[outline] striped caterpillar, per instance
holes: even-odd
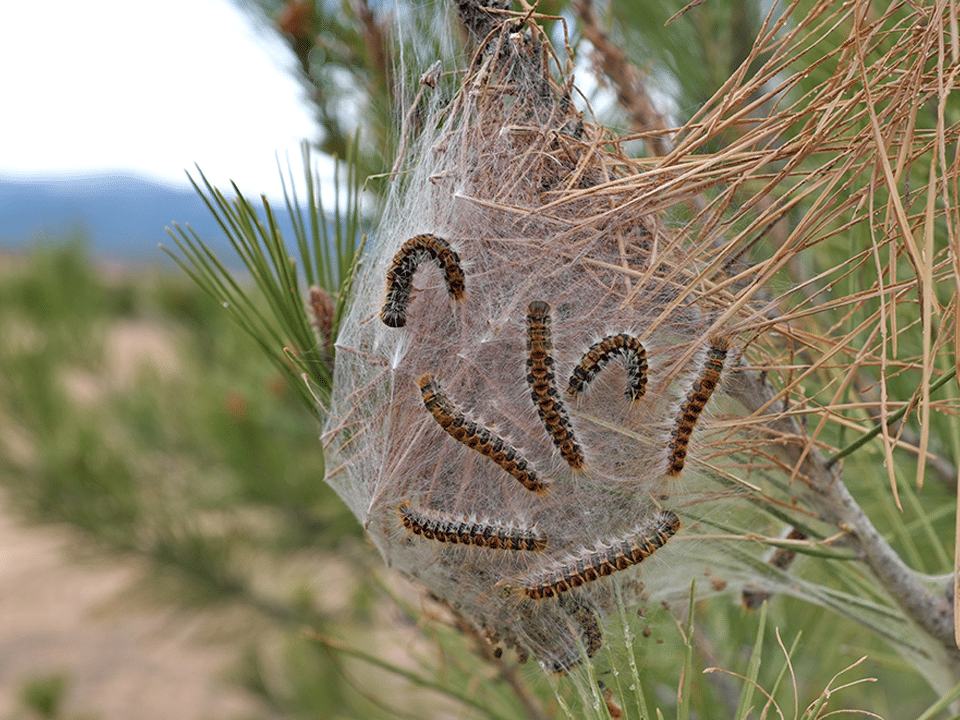
[[[676,514],[669,510],[662,510],[624,537],[569,559],[559,566],[536,571],[522,578],[520,591],[533,601],[557,596],[614,573],[640,563],[664,545],[680,529],[680,521]]]
[[[463,301],[465,294],[465,280],[459,257],[446,240],[432,234],[422,234],[405,241],[394,257],[386,276],[387,285],[386,296],[380,315],[381,320],[389,327],[398,328],[406,325],[406,311],[411,299],[413,275],[421,264],[431,259],[443,273],[449,294],[457,302]]]
[[[677,417],[671,436],[667,475],[675,477],[681,474],[684,467],[690,439],[697,421],[704,408],[718,385],[730,344],[728,338],[718,336],[711,339],[706,359],[699,377],[695,380]]]
[[[551,436],[563,459],[574,469],[582,469],[584,462],[582,450],[575,439],[565,410],[553,382],[554,378],[553,374],[552,341],[550,327],[550,305],[542,301],[534,301],[529,304],[527,318],[528,331],[527,336],[528,357],[526,362],[528,370],[527,381],[531,388],[531,396],[537,407],[538,413],[547,431]]]
[[[414,509],[408,501],[402,501],[399,505],[398,510],[402,524],[411,532],[429,539],[452,544],[471,545],[493,549],[540,552],[546,548],[547,539],[544,533],[536,528],[522,528],[487,522],[469,521],[465,519],[458,519],[451,515],[433,510]]]
[[[625,358],[628,380],[626,395],[629,400],[634,401],[645,395],[647,380],[647,360],[646,351],[641,342],[634,336],[624,333],[609,336],[591,346],[584,354],[580,362],[574,369],[570,377],[567,390],[568,395],[575,397],[584,392],[586,387],[591,383],[611,359],[617,355],[621,355]]]
[[[516,449],[505,440],[488,429],[467,418],[445,395],[439,383],[433,375],[427,373],[418,380],[424,405],[444,431],[460,442],[490,459],[519,481],[527,489],[538,494],[546,492],[547,486]]]

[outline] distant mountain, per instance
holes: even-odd
[[[134,177],[118,176],[92,176],[78,178],[29,181],[0,179],[0,249],[24,249],[43,242],[56,241],[81,232],[95,256],[134,262],[161,260],[167,258],[157,247],[158,243],[176,247],[164,229],[176,222],[182,227],[189,223],[196,233],[223,259],[233,265],[233,251],[223,232],[200,197],[192,190],[180,190]],[[293,241],[292,225],[284,204],[276,207],[271,203],[284,237],[289,242]],[[258,206],[261,198],[251,198]]]

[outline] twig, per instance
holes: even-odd
[[[840,460],[858,449],[881,433],[883,425],[890,425],[901,419],[907,414],[914,409],[914,402],[906,405],[895,413],[888,415],[884,423],[878,424],[856,441],[833,455],[827,462],[828,466],[832,466]],[[954,378],[957,372],[954,367],[929,388],[930,394]]]
[[[663,25],[668,26],[671,24],[687,12],[698,5],[703,4],[707,0],[692,0],[679,11],[669,18]]]
[[[421,76],[419,89],[404,118],[401,131],[401,140],[395,163],[388,179],[393,180],[400,169],[409,137],[410,126],[426,88],[435,88],[442,68],[442,62],[438,60]]]
[[[887,418],[887,414],[879,403],[868,395],[867,380],[859,373],[854,379],[854,383],[857,393],[868,407],[867,412],[878,428],[883,423],[889,429],[895,429],[898,437],[905,443],[914,446],[919,444],[919,435],[905,424],[896,425],[899,421]],[[957,467],[946,458],[932,453],[927,453],[926,459],[928,470],[934,473],[937,480],[948,487],[956,488],[958,480],[957,475]]]

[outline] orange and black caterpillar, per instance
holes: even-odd
[[[573,397],[581,394],[612,358],[621,354],[625,359],[628,381],[625,393],[629,400],[634,401],[645,395],[647,380],[647,358],[645,348],[637,338],[625,333],[609,336],[591,346],[584,354],[579,364],[574,368],[568,383],[567,393]]]
[[[520,590],[530,599],[540,600],[560,595],[603,577],[640,563],[664,545],[680,529],[680,521],[676,514],[669,510],[662,510],[622,538],[568,559],[558,566],[537,571],[522,578]]]
[[[446,240],[432,234],[422,234],[405,241],[394,257],[386,276],[387,285],[386,296],[380,315],[381,320],[388,326],[395,328],[403,327],[406,322],[406,313],[411,297],[413,275],[420,265],[427,260],[432,260],[443,273],[449,294],[455,301],[462,301],[465,296],[465,280],[459,257]]]
[[[453,544],[471,545],[493,549],[540,552],[546,548],[547,539],[544,533],[537,528],[522,528],[487,522],[470,521],[465,519],[458,519],[451,515],[433,510],[421,510],[413,508],[408,501],[402,501],[398,508],[401,521],[407,530],[431,540]]]
[[[697,421],[704,408],[718,385],[730,344],[729,338],[717,336],[711,339],[705,362],[699,376],[695,381],[677,417],[671,436],[667,476],[679,476],[684,467],[690,439]]]
[[[519,451],[498,435],[468,418],[446,397],[439,383],[433,375],[427,373],[418,380],[424,405],[441,427],[453,438],[492,460],[520,482],[528,490],[538,493],[546,492],[547,486],[524,458],[520,455]]]
[[[531,396],[537,408],[539,416],[564,460],[574,469],[582,469],[584,462],[582,450],[574,437],[567,415],[554,384],[551,331],[550,326],[550,305],[542,301],[534,301],[529,304],[527,318],[527,343],[528,357],[526,363],[528,371],[527,380],[531,388]]]

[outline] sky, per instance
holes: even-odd
[[[276,154],[294,161],[295,177],[299,177],[300,140],[318,135],[304,87],[295,77],[296,59],[280,37],[229,0],[164,0],[155,3],[124,0],[46,0],[42,2],[7,2],[0,17],[0,180],[113,173],[131,174],[177,187],[189,187],[185,172],[198,164],[210,181],[226,190],[233,179],[247,196],[262,193],[281,200]]]

